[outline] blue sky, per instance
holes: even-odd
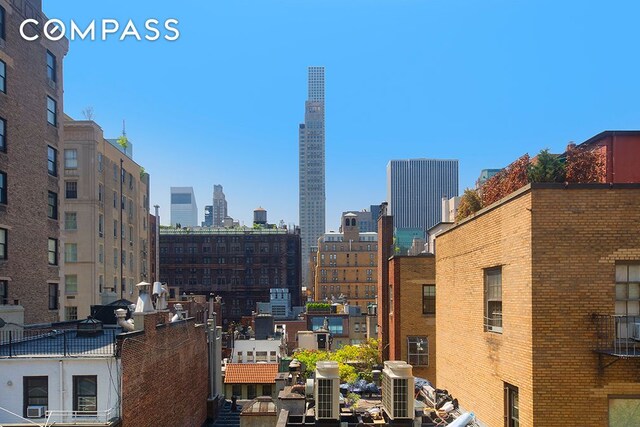
[[[223,184],[231,216],[249,224],[256,206],[267,208],[270,222],[298,223],[297,127],[303,121],[307,65],[326,66],[327,228],[336,229],[342,210],[361,209],[385,199],[386,164],[391,158],[455,158],[460,160],[460,190],[473,185],[481,169],[502,167],[526,152],[533,155],[545,147],[560,153],[569,141],[580,142],[606,129],[637,129],[640,105],[637,17],[640,13],[640,3],[600,1],[314,0],[188,0],[181,2],[158,0],[43,0],[46,15],[83,24],[93,19],[114,18],[123,23],[132,18],[142,30],[146,18],[178,18],[181,35],[178,41],[72,41],[64,64],[65,113],[79,119],[83,108],[91,105],[107,137],[118,136],[125,118],[128,136],[134,142],[134,158],[152,175],[152,203],[161,205],[162,224],[169,222],[169,186],[194,186],[201,221],[205,204],[210,204],[214,184]]]

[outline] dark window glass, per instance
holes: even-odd
[[[55,82],[56,80],[56,57],[49,51],[47,51],[47,76],[51,81]]]
[[[58,197],[57,193],[48,191],[48,218],[53,219],[57,219],[58,217]]]
[[[423,314],[435,314],[435,294],[436,292],[435,285],[423,285],[423,297],[422,301],[423,305]]]
[[[48,173],[53,176],[57,176],[57,150],[50,146],[48,146]]]
[[[59,285],[56,283],[49,283],[49,310],[57,310],[58,308],[58,291]]]
[[[9,281],[4,280],[0,281],[0,305],[7,305],[9,301],[8,288],[8,282]]]
[[[8,230],[3,228],[0,228],[0,259],[7,259],[7,244]]]
[[[6,39],[5,37],[6,29],[5,31],[6,21],[6,13],[5,9],[1,6],[0,7],[0,38],[4,40]]]
[[[7,204],[7,176],[5,172],[0,172],[0,203],[5,204]]]
[[[77,181],[69,181],[65,182],[65,198],[70,199],[77,199]]]
[[[36,377],[24,377],[23,380],[24,398],[23,407],[24,416],[27,417],[27,408],[31,406],[48,406],[48,377],[44,376],[40,376]]]
[[[88,415],[92,413],[95,414],[97,411],[97,376],[73,376],[73,410],[84,413],[79,415]]]
[[[0,91],[6,93],[6,64],[4,61],[0,60]]]
[[[47,119],[48,123],[54,126],[57,126],[57,103],[53,98],[49,97],[47,97]]]

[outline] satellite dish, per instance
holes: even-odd
[[[3,328],[6,324],[6,323],[1,317],[0,319],[0,328]]]

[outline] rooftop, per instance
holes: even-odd
[[[78,335],[77,329],[49,329],[29,329],[14,331],[0,331],[0,358],[37,357],[47,358],[70,357],[95,357],[100,358],[115,356],[115,337],[122,331],[118,328],[106,329],[95,335],[89,336]]]
[[[279,365],[276,363],[227,363],[224,382],[226,384],[275,384],[275,378],[278,372]]]

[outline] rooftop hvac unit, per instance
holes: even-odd
[[[414,378],[412,374],[412,366],[403,361],[385,361],[382,376],[382,401],[384,410],[391,420],[402,419],[413,419],[414,415]]]
[[[43,418],[47,409],[47,407],[46,406],[38,405],[27,406],[27,418]]]
[[[316,419],[326,419],[337,420],[340,418],[339,405],[339,374],[338,363],[334,361],[319,361],[316,365],[314,397],[316,409]]]

